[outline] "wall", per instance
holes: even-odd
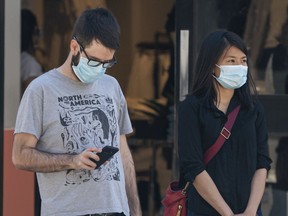
[[[11,1],[7,0],[5,2],[5,30],[4,63],[4,97],[4,128],[9,128],[14,127],[16,116],[20,98],[20,0],[15,0]]]
[[[4,151],[3,164],[3,182],[3,201],[3,212],[3,216],[7,216],[34,215],[34,176],[32,172],[17,171],[14,167],[11,161],[13,136],[13,130],[7,128],[14,128],[16,116],[20,98],[20,0],[5,0],[5,33],[4,37],[5,42],[4,49],[4,130],[4,142],[0,144],[3,145]]]
[[[31,172],[16,170],[11,161],[12,150],[13,134],[13,130],[4,130],[4,171],[3,182],[4,188],[3,195],[3,216],[23,216],[25,215],[30,216],[34,216],[34,174]]]

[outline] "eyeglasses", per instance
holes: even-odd
[[[72,39],[75,39],[77,43],[78,43],[80,47],[80,51],[83,51],[85,55],[88,60],[87,64],[92,67],[96,67],[102,64],[103,68],[110,68],[116,64],[117,62],[116,58],[113,55],[113,59],[106,61],[102,61],[99,59],[95,58],[93,59],[89,58],[89,57],[81,43],[80,43],[76,37],[77,36],[73,36]]]

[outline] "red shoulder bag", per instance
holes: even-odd
[[[190,183],[191,182],[187,182],[184,188],[182,189],[179,188],[179,183],[178,181],[175,181],[171,182],[166,190],[165,196],[163,200],[162,199],[162,204],[164,208],[164,216],[186,216],[187,214],[186,200],[187,198],[187,189]],[[221,131],[219,136],[215,142],[204,154],[204,163],[207,164],[214,157],[224,144],[225,140],[229,139],[231,132],[230,132],[240,109],[240,105],[239,105],[228,115],[228,119]]]

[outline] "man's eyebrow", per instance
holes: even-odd
[[[92,56],[88,53],[85,51],[88,56],[91,60],[102,61],[102,60],[96,57]]]
[[[93,60],[99,61],[103,61],[102,60],[96,57],[89,55],[89,58]]]
[[[114,58],[107,60],[103,60],[96,57],[91,56],[86,52],[88,56],[91,60],[94,60],[100,62],[108,62],[113,60]]]

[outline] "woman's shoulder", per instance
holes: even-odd
[[[57,76],[57,71],[54,69],[51,70],[46,72],[32,80],[28,87],[26,87],[32,90],[36,89],[37,91],[45,86],[49,86],[54,83],[61,79]]]
[[[187,103],[197,104],[202,103],[204,99],[201,97],[200,97],[193,95],[189,94],[189,96],[188,94],[182,102]]]
[[[259,117],[260,116],[264,116],[265,114],[265,109],[263,105],[260,100],[256,97],[254,97],[252,102],[250,106],[243,106],[243,108],[241,108],[242,112],[243,112],[249,115],[253,115],[253,116],[255,115]]]
[[[184,108],[186,107],[191,109],[191,108],[195,109],[199,108],[200,105],[204,103],[204,99],[200,97],[198,97],[194,95],[187,95],[185,99],[184,100],[180,102],[179,106],[180,108]]]
[[[265,113],[265,109],[263,105],[259,99],[256,99],[253,104],[254,111],[256,111],[258,113]]]

